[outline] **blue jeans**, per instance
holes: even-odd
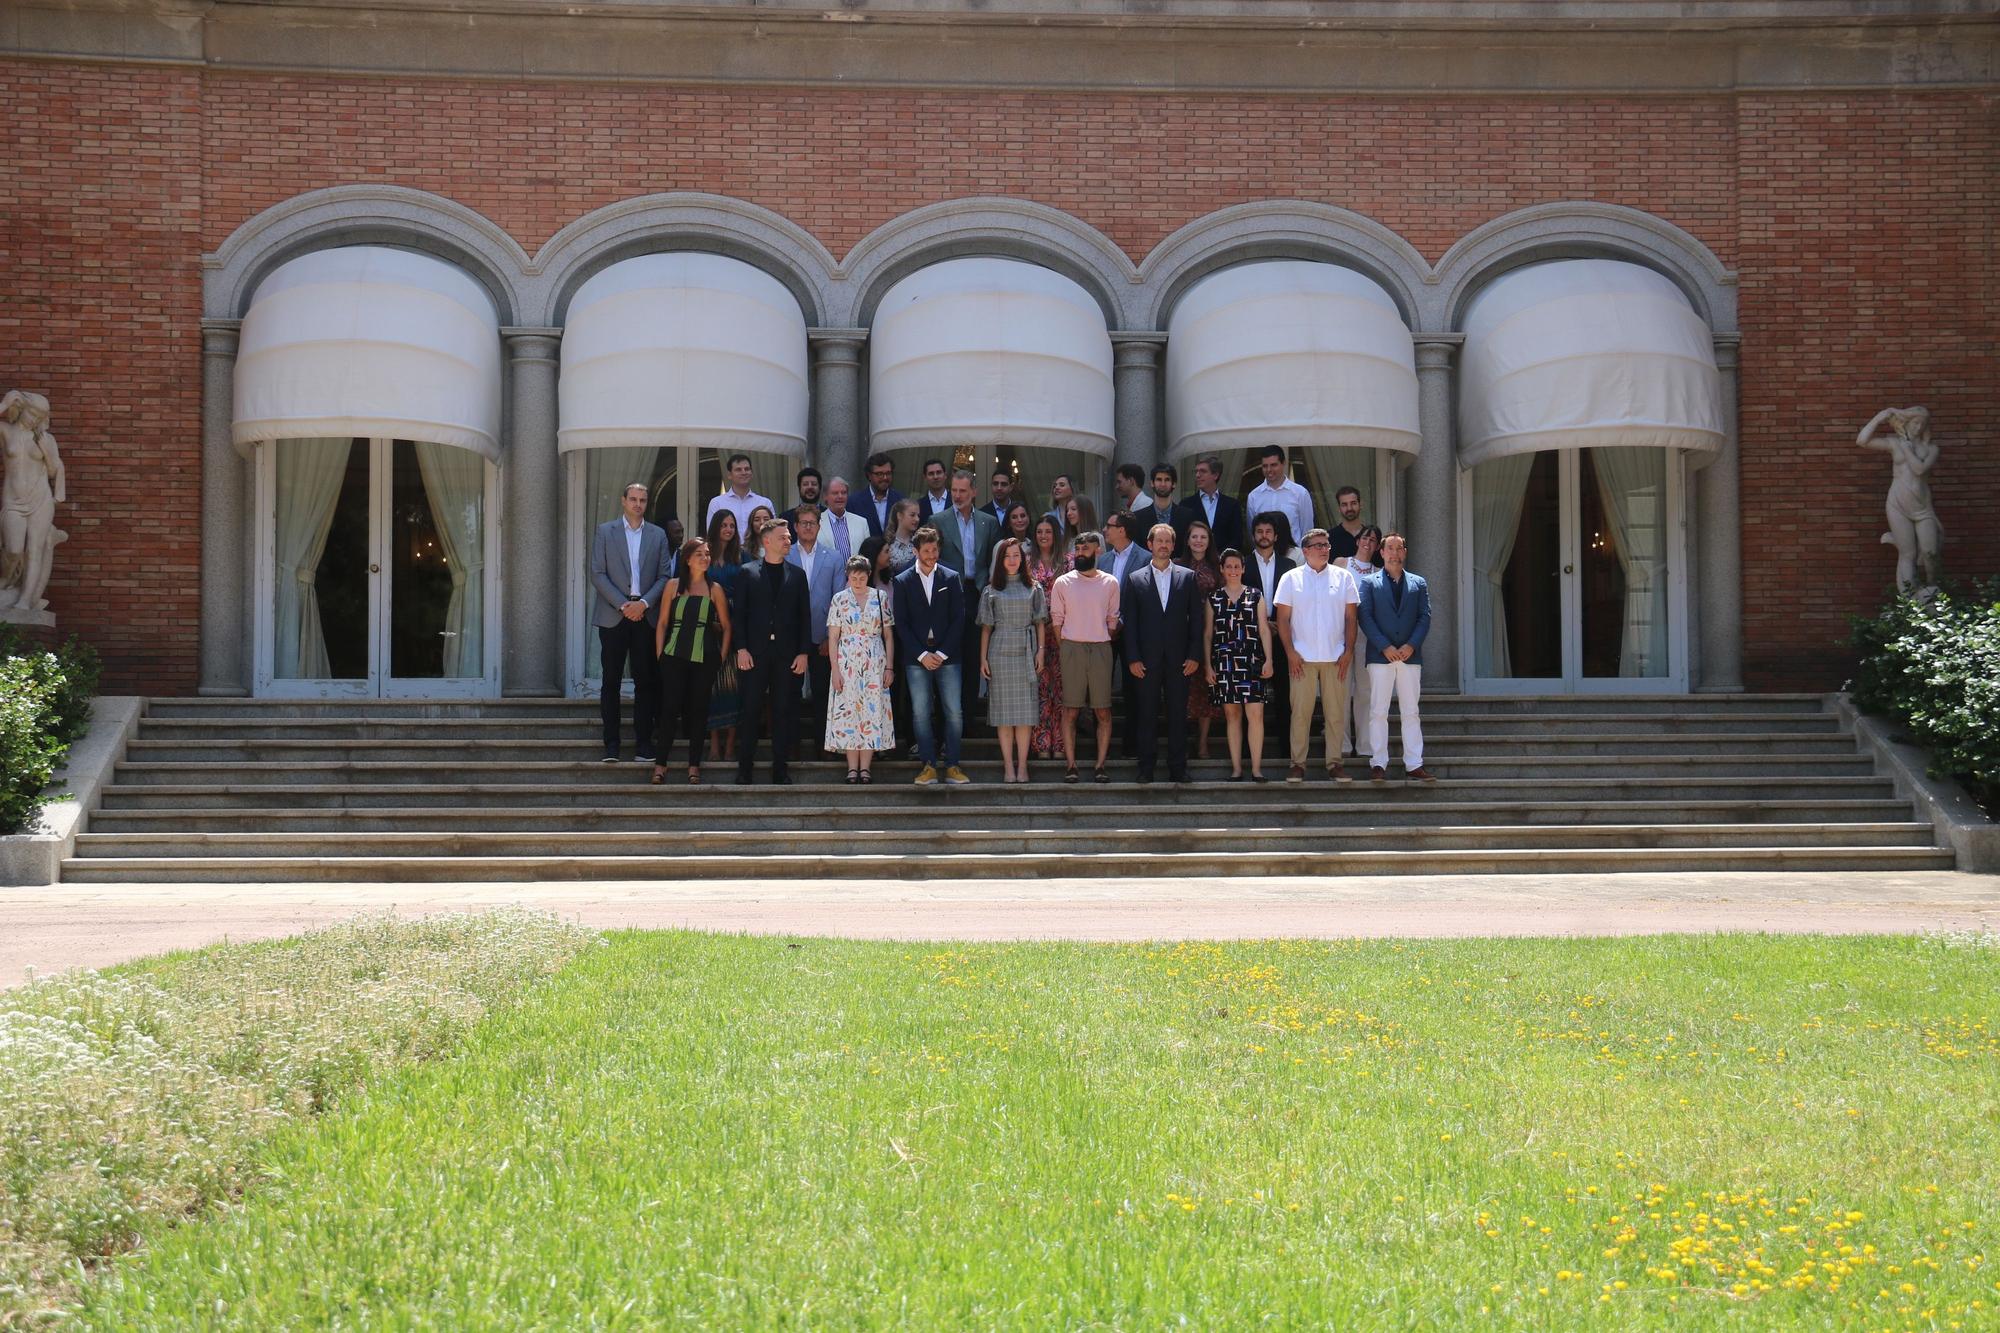
[[[905,675],[910,697],[912,723],[922,763],[948,768],[959,765],[963,723],[961,684],[962,664],[952,660],[933,671],[917,664],[905,664]],[[933,697],[942,705],[945,722],[944,748],[941,765],[933,727]]]

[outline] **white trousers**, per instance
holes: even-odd
[[[1423,739],[1418,707],[1421,667],[1411,663],[1367,664],[1366,671],[1369,681],[1369,736],[1372,767],[1387,769],[1389,762],[1389,736],[1388,717],[1392,693],[1400,711],[1404,769],[1405,773],[1423,766]]]

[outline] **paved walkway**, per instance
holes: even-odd
[[[514,904],[550,910],[595,927],[665,927],[895,939],[1167,939],[1171,938],[1565,936],[1752,931],[1832,934],[2000,928],[2000,876],[1936,873],[1666,874],[1526,876],[1355,877],[1342,879],[870,881],[672,883],[64,885],[43,889],[0,889],[0,986],[16,984],[28,973],[97,966],[173,949],[291,934],[368,910],[414,915]]]

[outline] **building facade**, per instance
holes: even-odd
[[[1893,582],[1881,508],[1889,471],[1854,435],[1882,406],[1928,405],[1944,450],[1933,481],[1952,574],[2000,568],[2000,26],[1991,3],[1232,3],[787,6],[486,4],[236,5],[25,1],[0,21],[12,147],[3,263],[14,295],[2,384],[48,394],[69,477],[49,609],[105,653],[108,690],[229,695],[542,695],[590,691],[586,542],[631,479],[694,532],[739,448],[781,509],[803,461],[855,482],[874,448],[893,451],[902,490],[917,491],[926,457],[1011,473],[1036,493],[1061,471],[1103,504],[1114,465],[1219,456],[1231,493],[1253,481],[1256,446],[1283,441],[1325,520],[1336,487],[1356,485],[1371,521],[1405,530],[1439,605],[1425,672],[1432,689],[1557,692],[1833,687],[1843,676],[1845,617],[1877,606]]]

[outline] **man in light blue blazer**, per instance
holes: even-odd
[[[1432,619],[1426,580],[1405,568],[1407,545],[1402,535],[1392,532],[1383,537],[1381,569],[1363,578],[1359,587],[1358,626],[1365,641],[1370,693],[1369,732],[1371,755],[1370,781],[1385,783],[1388,760],[1388,712],[1392,692],[1400,713],[1405,777],[1428,783],[1436,780],[1425,768],[1419,709],[1421,649]]]
[[[600,710],[605,763],[619,760],[620,690],[628,663],[634,684],[634,719],[637,759],[648,763],[654,759],[657,671],[653,648],[660,601],[666,581],[667,534],[660,526],[646,521],[648,487],[634,482],[622,493],[622,516],[598,526],[593,537],[587,570],[592,591],[592,622],[597,630],[601,652]]]
[[[831,601],[838,590],[847,585],[843,563],[831,541],[822,541],[822,515],[816,505],[802,504],[794,511],[794,526],[797,540],[786,555],[786,562],[805,573],[809,599],[811,650],[808,656],[808,670],[802,684],[809,696],[802,713],[811,725],[803,729],[808,754],[816,750],[822,731],[830,682],[830,659],[827,653],[828,633],[827,620]]]

